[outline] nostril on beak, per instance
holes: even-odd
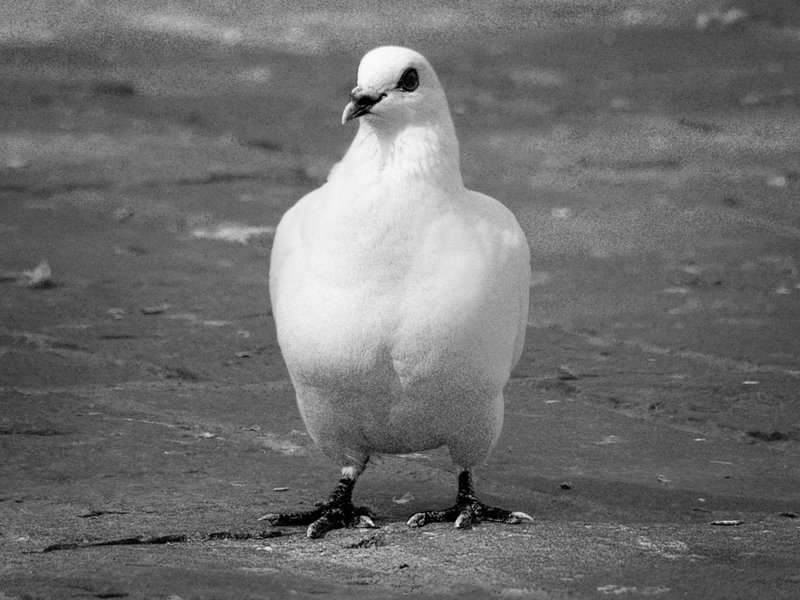
[[[364,91],[361,87],[355,87],[350,94],[350,102],[345,109],[342,118],[342,122],[345,123],[351,120],[370,113],[370,109],[384,98],[388,94],[382,93],[374,95]]]
[[[364,108],[372,106],[381,100],[386,94],[373,95],[365,92],[358,87],[351,92],[350,97],[351,101],[359,108]]]

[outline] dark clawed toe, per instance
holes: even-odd
[[[290,513],[269,513],[262,516],[257,519],[259,521],[268,521],[271,525],[284,526],[309,525],[321,517],[323,512],[323,508],[319,508],[309,511]]]
[[[310,538],[319,538],[324,536],[327,532],[335,529],[356,527],[359,528],[376,528],[369,511],[366,507],[336,507],[326,506],[321,509],[321,516],[308,525],[307,536]]]
[[[323,515],[308,526],[306,533],[308,538],[314,539],[322,537],[329,531],[338,528],[344,527],[344,524],[340,522],[338,516],[334,515]]]
[[[429,523],[446,522],[455,522],[462,511],[460,506],[455,506],[442,510],[428,511],[414,514],[407,522],[407,525],[413,527],[421,527]]]
[[[535,522],[532,516],[524,512],[520,511],[512,511],[506,518],[504,522],[508,524],[517,524],[525,522]]]

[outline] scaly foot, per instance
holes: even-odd
[[[323,537],[327,531],[339,528],[364,527],[375,528],[376,526],[370,516],[370,511],[365,507],[355,507],[352,503],[352,490],[356,480],[345,477],[341,479],[328,501],[314,510],[292,513],[270,513],[262,516],[257,520],[267,520],[273,525],[291,526],[296,525],[308,525],[307,534],[308,538],[316,538]]]
[[[465,470],[460,473],[458,481],[458,493],[455,505],[447,509],[423,512],[413,515],[406,524],[412,527],[420,527],[433,522],[454,522],[456,528],[464,528],[485,520],[513,524],[533,521],[532,516],[520,511],[512,511],[487,505],[479,501],[473,493],[470,470]]]

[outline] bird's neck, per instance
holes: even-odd
[[[459,147],[452,122],[448,119],[443,122],[412,125],[391,129],[382,127],[382,123],[372,123],[362,117],[357,134],[337,171],[340,176],[356,177],[359,184],[362,179],[365,184],[385,184],[391,186],[412,185],[416,182],[424,182],[429,185],[440,185],[448,188],[464,186],[460,170]]]

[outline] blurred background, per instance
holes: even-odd
[[[367,8],[337,2],[175,1],[35,1],[0,5],[0,173],[5,281],[26,283],[22,274],[46,262],[54,281],[78,283],[52,292],[82,294],[79,307],[104,314],[131,296],[131,282],[115,279],[128,271],[177,268],[172,257],[159,266],[128,248],[155,244],[201,261],[244,249],[197,240],[230,236],[257,254],[223,273],[250,278],[249,312],[266,303],[263,287],[270,234],[283,211],[304,193],[320,184],[354,135],[338,121],[362,54],[377,44],[412,45],[430,58],[445,85],[461,142],[466,184],[501,199],[518,215],[533,248],[536,291],[529,324],[601,331],[609,335],[791,370],[799,369],[797,324],[800,161],[800,8],[792,1],[580,1],[449,3],[374,3]],[[17,287],[3,286],[7,324],[29,313],[38,328],[51,318],[27,298],[16,306]],[[194,295],[221,306],[231,284],[180,272],[194,286],[217,286]],[[112,275],[105,286],[89,282],[106,268]]]

